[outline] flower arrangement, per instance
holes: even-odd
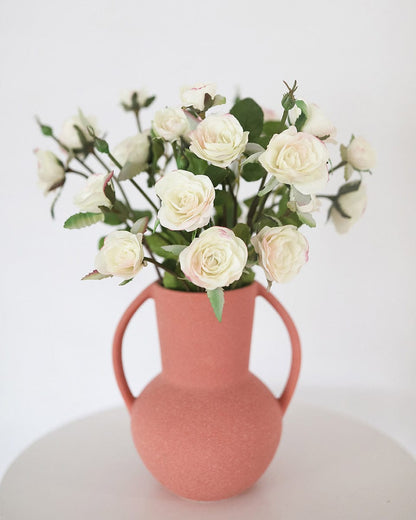
[[[273,282],[283,283],[292,280],[308,260],[308,242],[299,229],[303,225],[316,227],[313,213],[320,209],[322,198],[329,201],[328,216],[340,233],[346,232],[360,217],[366,207],[366,191],[361,177],[375,166],[375,153],[365,138],[352,136],[348,145],[340,147],[341,160],[333,167],[330,157],[330,147],[335,145],[336,129],[317,105],[297,98],[297,82],[287,86],[281,101],[283,112],[280,116],[263,109],[251,98],[237,99],[228,113],[221,109],[226,102],[214,84],[201,84],[181,89],[181,106],[163,108],[154,114],[150,130],[142,130],[140,115],[155,100],[143,91],[125,92],[121,103],[125,111],[134,114],[139,132],[112,147],[98,128],[95,118],[80,113],[65,122],[58,138],[50,127],[38,121],[43,134],[52,138],[66,156],[60,160],[52,151],[37,150],[39,184],[45,193],[55,192],[51,214],[69,175],[77,174],[85,177],[85,184],[73,201],[80,211],[67,219],[64,228],[77,229],[101,222],[117,229],[100,239],[94,269],[82,280],[98,280],[114,276],[122,279],[120,286],[128,283],[148,264],[154,264],[161,284],[166,288],[183,291],[206,291],[218,320],[221,320],[224,301],[223,291],[242,287],[254,281],[253,265],[262,266],[270,288]],[[340,168],[344,168],[344,182],[333,196],[320,193]],[[124,188],[127,182],[137,190],[137,202],[146,203],[147,209],[136,209]],[[254,183],[255,191],[251,197],[240,201],[239,194],[242,183]],[[96,161],[94,168],[89,160]]]

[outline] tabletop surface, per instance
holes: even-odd
[[[92,518],[102,520],[126,520],[142,518],[148,520],[261,520],[265,519],[304,520],[353,520],[416,519],[416,463],[411,456],[392,440],[373,429],[346,416],[308,405],[295,403],[284,419],[282,439],[275,458],[266,472],[254,487],[240,496],[219,502],[201,503],[181,499],[164,489],[147,471],[136,452],[131,439],[127,412],[121,408],[105,411],[71,423],[41,438],[20,455],[8,470],[0,486],[0,519],[5,520],[80,520]]]

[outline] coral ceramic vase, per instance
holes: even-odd
[[[141,293],[125,312],[116,331],[113,350],[113,360],[117,382],[131,416],[131,426],[134,443],[144,463],[157,480],[176,494],[191,499],[202,501],[220,500],[241,493],[255,483],[267,468],[275,453],[280,439],[283,416],[294,391],[300,368],[300,342],[295,326],[285,309],[264,287],[256,282],[246,287],[226,292],[222,323],[217,321],[206,294],[181,292],[165,289],[155,282]],[[265,298],[281,316],[289,332],[292,349],[292,361],[288,381],[280,398],[276,399],[267,387],[248,370],[255,298],[260,295]],[[122,339],[129,321],[139,307],[150,297],[155,300],[163,371],[149,383],[137,398],[132,395],[125,378],[122,362]]]

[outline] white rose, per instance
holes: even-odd
[[[215,195],[215,189],[209,177],[202,175],[195,175],[189,171],[181,170],[177,170],[167,174],[158,181],[155,186],[155,190],[162,202],[161,208],[158,213],[158,217],[162,225],[171,230],[181,230],[192,231],[207,225],[212,215]]]
[[[50,151],[44,150],[36,150],[35,153],[38,163],[38,182],[39,186],[45,194],[63,184],[65,177],[65,171],[57,156]]]
[[[135,276],[139,271],[143,265],[144,253],[142,243],[143,234],[136,234],[126,231],[113,231],[104,239],[104,244],[96,256],[95,261],[95,268],[100,273],[104,275],[109,275],[118,276],[126,280]]]
[[[148,161],[150,149],[149,136],[149,132],[143,132],[136,135],[126,138],[116,146],[113,149],[112,153],[116,160],[123,166],[128,162],[135,166],[138,173],[146,168]]]
[[[194,239],[192,243],[181,252],[179,256],[180,265],[182,270],[188,279],[194,284],[207,290],[211,290],[229,285],[240,278],[242,274],[247,261],[248,254],[246,245],[240,238],[236,237],[233,231],[227,228],[215,226],[203,231],[198,238]]]
[[[330,217],[338,233],[342,234],[347,233],[352,226],[357,222],[364,213],[367,203],[367,199],[366,190],[364,184],[361,182],[358,190],[343,194],[338,197],[338,203],[344,213],[351,218],[347,218],[343,216],[333,205],[330,212]]]
[[[104,206],[110,208],[112,205],[110,200],[105,195],[104,191],[112,175],[104,174],[93,174],[88,178],[80,192],[76,194],[73,200],[75,205],[82,211],[96,213],[100,213],[100,206]]]
[[[295,226],[289,225],[271,228],[266,225],[256,236],[252,237],[251,241],[258,255],[258,259],[259,265],[265,270],[266,278],[270,281],[275,281],[281,283],[287,282],[293,279],[307,261],[309,247],[306,238],[299,232]]]
[[[200,83],[190,87],[191,86],[182,87],[181,92],[181,99],[183,107],[193,107],[199,111],[203,111],[205,106],[205,97],[207,93],[211,98],[215,97],[217,89],[216,85],[212,83]]]
[[[138,95],[137,96],[137,101],[140,107],[144,106],[146,102],[151,96],[149,96],[147,90],[145,89],[131,90],[125,89],[121,92],[120,99],[120,103],[125,105],[129,107],[132,105],[132,99],[134,94]]]
[[[170,142],[177,140],[182,136],[186,136],[190,130],[190,125],[187,117],[181,108],[173,108],[167,107],[156,112],[153,121],[153,129],[158,136]]]
[[[374,150],[368,142],[362,137],[359,136],[354,138],[349,145],[346,150],[346,160],[354,169],[362,171],[363,170],[370,170],[375,167],[376,163],[376,155]]]
[[[216,166],[224,168],[229,166],[245,149],[248,141],[248,136],[249,132],[244,131],[237,119],[232,114],[217,114],[209,116],[199,124],[195,130],[190,133],[191,144],[189,149],[197,156],[210,162]]]
[[[302,128],[302,132],[309,133],[319,138],[327,137],[326,141],[329,142],[336,143],[335,139],[337,131],[335,127],[320,108],[319,106],[314,103],[308,103],[304,101],[306,108],[306,120]],[[299,107],[295,105],[289,112],[289,122],[294,125],[296,121],[301,114],[301,111]]]
[[[60,140],[68,149],[77,149],[82,148],[82,144],[75,126],[77,126],[82,132],[87,142],[92,142],[93,138],[87,130],[87,126],[91,126],[94,130],[95,134],[99,135],[99,130],[97,126],[97,122],[95,116],[90,116],[86,117],[80,114],[70,118],[64,122],[60,136]]]
[[[328,151],[324,143],[317,138],[310,134],[302,132],[298,132],[293,125],[286,130],[279,134],[275,134],[270,141],[265,152],[259,156],[259,161],[266,170],[277,178],[279,182],[292,185],[299,191],[304,194],[313,194],[324,188],[328,180],[328,172],[327,163],[329,156]]]

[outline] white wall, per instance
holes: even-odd
[[[0,6],[1,201],[2,231],[1,248],[0,473],[29,442],[68,420],[121,403],[110,365],[111,338],[119,316],[134,296],[154,278],[150,267],[133,283],[121,288],[112,281],[81,283],[79,279],[92,265],[97,239],[104,229],[62,230],[62,223],[73,210],[71,198],[80,181],[71,179],[57,210],[57,221],[50,221],[48,204],[36,187],[35,160],[31,149],[52,145],[37,130],[32,115],[37,114],[57,129],[80,105],[87,114],[96,113],[111,142],[135,131],[134,122],[117,107],[120,89],[145,85],[158,96],[157,107],[178,102],[178,89],[182,84],[206,79],[217,81],[220,91],[231,98],[237,86],[267,107],[279,108],[283,80],[299,80],[299,94],[321,105],[338,126],[340,141],[346,142],[351,132],[368,137],[380,157],[374,175],[368,179],[369,205],[364,219],[346,236],[339,236],[322,218],[320,228],[310,232],[310,262],[293,283],[272,289],[287,307],[300,328],[304,357],[300,395],[367,419],[416,452],[414,414],[409,406],[415,398],[415,259],[414,212],[415,63],[414,21],[416,10],[413,0],[374,0],[278,2],[274,1],[148,2],[99,0],[65,2],[42,0],[38,2],[3,0]],[[277,392],[282,385],[288,362],[287,341],[282,334],[281,349],[273,343],[283,329],[265,304],[258,302],[252,368]],[[147,305],[132,325],[127,337],[127,365],[132,386],[138,390],[160,369],[152,304]]]

